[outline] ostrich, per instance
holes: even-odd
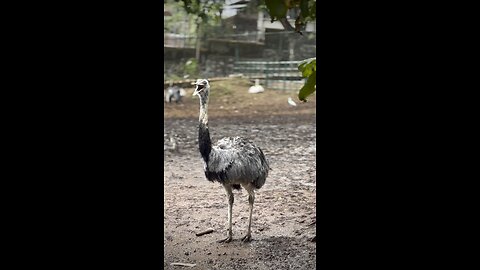
[[[205,79],[198,79],[195,84],[195,90],[193,94],[199,96],[200,104],[199,127],[199,150],[203,159],[205,176],[209,181],[221,183],[226,191],[228,202],[228,237],[217,242],[229,243],[232,239],[232,209],[234,201],[233,188],[238,190],[242,187],[248,192],[249,210],[249,218],[247,234],[242,239],[243,243],[251,240],[251,228],[253,207],[255,195],[254,190],[259,189],[264,185],[270,169],[269,165],[261,149],[257,147],[247,140],[239,137],[227,137],[220,140],[214,145],[212,145],[208,125],[208,105],[210,88],[209,81]]]

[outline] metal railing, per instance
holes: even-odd
[[[176,34],[168,33],[164,33],[164,47],[179,48],[195,48],[196,40],[196,38],[191,36]]]
[[[298,90],[304,85],[304,78],[302,78],[301,73],[298,69],[299,61],[278,61],[274,62],[266,61],[236,61],[234,65],[234,72],[237,73],[242,74],[250,79],[259,79],[262,85],[267,88],[279,90]]]

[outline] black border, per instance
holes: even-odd
[[[51,268],[92,267],[142,269],[161,269],[162,236],[161,209],[163,193],[160,153],[162,111],[160,47],[161,9],[160,2],[139,3],[116,1],[111,3],[97,2],[42,4],[6,8],[12,15],[8,25],[6,56],[7,75],[5,79],[6,104],[5,137],[8,175],[5,179],[8,211],[5,220],[12,221],[5,244],[18,255],[17,264],[45,265]],[[452,141],[450,123],[443,123],[446,110],[453,111],[449,98],[456,74],[449,71],[448,57],[464,48],[452,47],[441,19],[450,11],[431,11],[435,4],[353,3],[319,1],[318,22],[317,141],[317,223],[318,265],[322,267],[344,265],[375,267],[408,266],[425,251],[438,250],[438,241],[431,232],[442,228],[438,216],[428,215],[437,211],[432,202],[442,201],[432,191],[432,181],[438,182],[451,172],[446,145]]]

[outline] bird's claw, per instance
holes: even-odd
[[[232,241],[232,237],[230,236],[226,238],[218,241],[216,242],[220,243],[228,243]]]
[[[248,234],[242,238],[242,242],[250,242],[251,240],[251,236],[252,235]]]

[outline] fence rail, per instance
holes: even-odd
[[[260,79],[261,84],[268,88],[280,90],[291,90],[289,89],[299,90],[304,83],[304,77],[303,79],[299,70],[298,71],[298,66],[301,61],[278,61],[274,62],[268,61],[236,61],[234,65],[234,72],[243,74],[245,76],[251,79]]]
[[[194,88],[194,84],[196,81],[196,79],[187,79],[183,80],[170,80],[164,81],[164,90],[166,89],[171,85],[173,85],[185,88]],[[213,77],[215,78],[211,78],[207,79],[211,82],[216,81],[221,81],[229,79],[228,77]]]
[[[181,48],[195,48],[195,41],[196,43],[195,37],[192,37],[184,35],[176,34],[164,33],[164,47]]]

